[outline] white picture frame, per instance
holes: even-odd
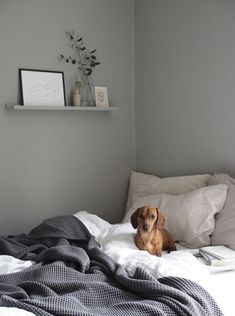
[[[26,69],[20,68],[19,71],[21,87],[22,99],[22,104],[26,106],[62,106],[66,106],[65,90],[64,79],[64,73],[59,71],[36,70],[32,69]]]
[[[109,107],[109,104],[107,91],[107,87],[95,87],[95,94],[96,106],[99,107]]]

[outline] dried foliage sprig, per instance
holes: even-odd
[[[67,57],[62,54],[60,56],[61,61],[62,61],[76,65],[76,66],[80,72],[81,73],[83,82],[87,84],[88,86],[92,101],[92,102],[94,106],[94,99],[89,80],[89,76],[93,73],[94,68],[100,64],[95,54],[97,50],[98,49],[94,49],[90,51],[87,48],[84,43],[83,37],[73,31],[71,32],[65,32],[67,36],[68,36],[70,41],[70,45],[73,50],[75,50],[75,57],[67,56],[69,57]]]

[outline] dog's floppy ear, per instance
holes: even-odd
[[[165,217],[160,211],[157,207],[156,209],[157,213],[157,217],[156,224],[158,227],[163,227],[165,223]]]
[[[136,229],[138,225],[138,221],[137,221],[139,210],[141,208],[138,208],[131,216],[131,218],[130,218],[132,226]]]

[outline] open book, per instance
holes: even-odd
[[[209,246],[203,247],[199,249],[199,254],[201,255],[208,265],[216,266],[233,265],[235,266],[235,250],[232,250],[232,249],[222,245],[220,246]]]

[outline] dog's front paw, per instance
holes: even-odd
[[[162,255],[162,251],[161,250],[157,250],[159,251],[156,251],[155,255],[159,257],[163,256]]]

